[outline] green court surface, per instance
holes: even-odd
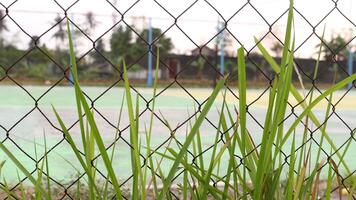
[[[46,136],[47,146],[51,151],[49,155],[50,167],[50,176],[59,181],[65,182],[70,180],[79,173],[84,173],[76,159],[69,146],[63,138],[63,134],[54,127],[59,127],[52,110],[51,105],[55,107],[64,120],[67,127],[71,127],[77,120],[73,87],[56,87],[46,93],[49,87],[41,86],[25,86],[26,90],[33,96],[31,97],[23,89],[13,86],[0,86],[0,136],[2,140],[6,139],[4,144],[9,147],[19,160],[23,162],[29,171],[34,171],[35,163],[32,158],[36,159],[35,150],[36,145],[38,157],[44,154],[44,135]],[[178,127],[175,137],[184,142],[187,124],[186,120],[193,115],[195,109],[208,97],[212,89],[187,88],[189,94],[180,88],[169,88],[156,98],[156,114],[167,119],[173,128]],[[113,88],[101,95],[106,89],[102,87],[83,87],[84,92],[90,97],[96,109],[94,113],[103,138],[108,147],[115,138],[119,110],[123,95],[123,88]],[[350,137],[351,130],[356,127],[356,92],[349,92],[340,102],[339,100],[347,91],[339,91],[334,94],[333,103],[336,104],[335,111],[328,120],[327,132],[341,151]],[[247,126],[256,143],[260,141],[263,128],[258,125],[263,123],[268,97],[268,91],[260,90],[248,90],[249,113]],[[126,110],[124,107],[122,119],[118,126],[122,133],[115,150],[114,166],[121,180],[128,178],[130,173],[129,145],[125,142],[129,142],[128,121]],[[215,126],[218,121],[218,114],[217,110],[223,101],[220,96],[201,127],[204,148],[209,148],[213,143],[216,132]],[[170,137],[170,131],[159,119],[155,117],[151,148],[158,147]],[[147,107],[147,103],[152,97],[152,89],[144,88],[136,88],[140,95],[140,110],[144,111]],[[17,169],[10,161],[6,161],[2,174],[9,180],[17,180]],[[345,154],[345,159],[352,171],[356,169],[356,160],[352,154],[356,149],[356,141],[351,141],[350,150]],[[144,139],[144,127],[149,121],[150,113],[147,109],[141,116],[139,132]],[[324,121],[325,107],[328,101],[324,101],[313,110],[320,121]],[[228,91],[227,100],[230,107],[238,106],[238,100]],[[71,128],[71,134],[80,145],[79,127],[76,125]],[[303,126],[297,127],[297,141],[300,146]],[[286,121],[286,128],[296,119],[292,114]],[[332,152],[329,145],[324,142],[323,147],[326,153]],[[321,132],[317,131],[312,136],[317,142]],[[287,143],[283,149],[288,155],[290,143]],[[0,152],[0,160],[7,160],[7,156]],[[98,164],[98,169],[105,174],[104,166]],[[169,168],[170,162],[162,164],[164,170]],[[210,150],[204,154],[204,159],[208,161]],[[296,101],[291,97],[291,105],[297,105]],[[295,113],[297,114],[302,111],[297,107]],[[313,130],[318,127],[311,125],[309,129]],[[317,144],[314,142],[311,146],[315,149]],[[142,146],[146,142],[142,138]],[[291,114],[291,108],[286,114]],[[164,144],[160,151],[164,151]],[[237,89],[233,89],[237,95]],[[163,89],[159,87],[158,92]],[[224,169],[225,165],[220,167]]]

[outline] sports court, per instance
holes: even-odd
[[[38,156],[43,155],[44,151],[43,135],[47,136],[47,149],[53,148],[49,155],[51,176],[63,181],[69,180],[81,172],[79,164],[66,141],[63,141],[63,134],[51,125],[48,120],[55,126],[59,127],[52,110],[51,105],[55,107],[65,122],[67,127],[71,127],[77,119],[74,88],[67,86],[57,86],[42,96],[50,87],[42,86],[25,86],[26,90],[32,95],[34,99],[38,99],[38,108],[34,109],[36,103],[24,90],[14,86],[0,86],[0,113],[0,123],[3,127],[0,131],[3,140],[8,129],[9,137],[5,143],[21,161],[25,164],[29,171],[33,171],[35,167],[34,163],[26,154],[35,158],[35,146],[34,141],[36,141],[36,149]],[[193,115],[198,105],[196,101],[190,97],[188,93],[182,89],[178,88],[169,88],[157,97],[155,112],[161,119],[167,119],[173,129],[179,127],[175,133],[178,140],[184,139],[187,127],[186,119]],[[118,117],[124,91],[122,87],[113,87],[101,96],[106,89],[105,87],[82,87],[85,92],[94,102],[95,109],[94,114],[97,119],[98,126],[107,145],[111,144],[115,136]],[[336,106],[335,113],[330,115],[326,129],[337,147],[343,147],[350,137],[349,127],[356,127],[356,108],[355,104],[356,92],[348,93],[339,103],[338,100],[345,94],[346,90],[341,90],[333,94],[333,101]],[[249,105],[248,130],[257,143],[261,137],[262,129],[257,123],[263,124],[264,117],[268,100],[268,92],[260,89],[248,90],[247,101]],[[129,142],[129,133],[127,127],[129,123],[124,101],[124,109],[119,126],[120,131],[125,129],[117,143],[115,153],[115,161],[121,165],[114,165],[121,179],[127,178],[130,171],[130,155],[129,147],[123,139]],[[212,145],[217,131],[213,124],[218,122],[218,115],[217,108],[220,109],[222,101],[221,95],[200,129],[203,141],[204,149]],[[169,138],[170,130],[156,117],[154,121],[152,140],[152,148],[157,147]],[[204,88],[185,88],[201,104],[210,94],[212,89]],[[146,103],[142,97],[149,101],[152,96],[152,89],[146,88],[135,88],[140,94],[140,112],[145,111]],[[139,131],[142,137],[142,145],[144,143],[145,126],[150,118],[150,113],[147,109],[140,118],[140,124]],[[4,176],[10,179],[17,179],[16,167],[11,167],[11,161],[7,161]],[[345,157],[346,162],[351,166],[356,166],[356,160],[351,152],[356,151],[356,146],[353,142]],[[320,121],[324,120],[326,101],[318,105],[313,111]],[[226,99],[230,108],[238,107],[238,99],[228,90]],[[70,132],[80,145],[80,139],[79,126],[75,125]],[[301,146],[303,127],[299,126],[297,130],[297,142]],[[286,121],[286,128],[294,120],[296,116],[290,116]],[[315,131],[314,140],[319,141],[320,131]],[[296,105],[296,101],[290,97],[290,105]],[[323,149],[331,149],[325,141]],[[103,166],[98,165],[99,171],[105,171]],[[287,151],[290,147],[290,143],[284,146]],[[315,129],[315,125],[309,125],[311,130]],[[208,159],[209,152],[206,153],[204,159]],[[5,155],[1,154],[1,160],[5,159]],[[233,88],[235,94],[238,94],[238,90]],[[163,89],[158,88],[158,93]],[[134,90],[130,91],[135,94]]]

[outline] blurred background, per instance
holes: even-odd
[[[78,120],[69,62],[67,30],[67,17],[73,39],[78,68],[79,78],[84,93],[92,108],[102,135],[108,148],[117,140],[117,151],[115,161],[120,164],[115,166],[123,180],[129,180],[129,124],[125,105],[122,119],[118,126],[118,115],[123,98],[122,62],[126,63],[133,95],[138,96],[140,108],[140,133],[144,133],[144,126],[150,117],[152,102],[152,80],[158,64],[159,89],[157,94],[152,148],[161,148],[175,132],[177,138],[184,140],[189,121],[194,119],[199,113],[198,109],[205,103],[218,79],[227,76],[227,102],[232,108],[238,106],[237,69],[237,48],[243,46],[246,52],[247,72],[248,129],[255,141],[260,141],[268,99],[268,92],[275,73],[257,49],[254,37],[266,47],[278,63],[282,53],[289,0],[178,0],[76,0],[38,0],[34,1],[18,0],[0,0],[0,140],[32,171],[36,169],[37,156],[33,146],[37,146],[37,154],[44,150],[44,135],[50,150],[49,156],[53,180],[71,182],[76,172],[72,167],[79,165],[65,140],[50,106],[56,107],[76,141],[80,142]],[[295,55],[295,71],[292,82],[307,99],[311,89],[315,89],[316,97],[329,86],[355,72],[355,19],[353,0],[295,0],[294,11]],[[351,149],[356,149],[356,142],[353,133],[356,127],[356,83],[350,83],[347,87],[335,93],[333,99],[325,99],[313,111],[321,122],[328,122],[327,131],[335,141],[339,151],[345,150],[345,144],[351,141]],[[217,132],[218,112],[212,108],[202,126],[203,143],[207,153]],[[302,142],[302,131],[297,133],[298,147],[305,145],[305,141],[314,145],[323,145],[323,156],[337,160],[336,151],[332,151],[328,145],[315,143],[320,134],[320,127],[310,124],[308,128],[308,138]],[[287,127],[299,116],[302,109],[299,102],[291,97],[285,121]],[[344,160],[350,164],[351,170],[356,170],[356,160],[352,154],[353,150],[348,150]],[[16,168],[9,162],[5,170],[7,178],[17,179]],[[332,111],[325,118],[325,110],[328,102],[332,102]],[[314,74],[320,47],[321,53],[318,73]],[[219,97],[214,108],[218,108],[222,101]],[[303,130],[306,125],[301,123],[296,130]],[[167,118],[174,131],[164,122]],[[0,153],[1,159],[6,160],[5,154]],[[104,170],[104,166],[98,166],[98,171]],[[118,131],[120,138],[114,138]],[[284,149],[290,147],[288,141]]]
[[[2,1],[0,8],[0,83],[11,83],[15,80],[20,83],[43,84],[50,85],[62,78],[64,71],[69,79],[67,30],[65,16],[69,17],[74,39],[74,44],[80,68],[80,78],[84,84],[112,84],[120,75],[120,69],[123,58],[127,63],[131,80],[144,85],[150,85],[151,69],[155,64],[155,58],[149,59],[152,54],[156,54],[156,48],[160,47],[160,80],[167,82],[176,79],[194,86],[214,85],[215,79],[224,74],[229,74],[232,82],[236,77],[236,51],[242,44],[248,53],[248,76],[252,86],[258,87],[268,84],[273,72],[262,59],[255,45],[254,37],[263,43],[276,58],[280,57],[283,45],[283,38],[289,1],[280,0],[225,1],[222,3],[216,0],[204,1],[150,1],[146,0],[136,1],[90,1],[86,0],[74,1],[51,1],[39,0],[34,3],[27,1]],[[328,82],[332,77],[331,71],[337,70],[338,79],[344,78],[353,71],[354,65],[348,67],[347,60],[350,56],[354,57],[354,21],[356,16],[352,15],[352,0],[329,1],[312,1],[300,0],[295,2],[296,64],[300,68],[302,77],[307,81],[312,77],[313,69],[324,28],[325,30],[321,68],[317,78],[320,84]],[[152,44],[151,52],[148,44]]]

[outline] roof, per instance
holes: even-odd
[[[212,49],[206,46],[201,46],[199,47],[198,47],[192,50],[191,53],[194,56],[202,54],[202,55],[207,56],[211,56],[215,55],[215,50]]]

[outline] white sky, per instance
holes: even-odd
[[[40,35],[50,28],[58,11],[63,17],[63,10],[52,0],[17,0],[10,8],[9,15],[30,35]],[[178,20],[178,24],[198,45],[203,44],[210,40],[216,32],[218,15],[205,1],[200,0]],[[268,31],[268,26],[250,5],[248,5],[229,21],[228,29],[249,49],[254,45],[253,36],[260,37]],[[75,21],[82,25],[84,18],[82,14],[91,11],[95,14],[98,25],[96,29],[90,33],[91,38],[95,39],[105,32],[113,24],[112,15],[114,8],[104,0],[80,0],[69,11]],[[165,30],[175,21],[169,15],[152,0],[141,0],[130,10],[125,15],[128,24],[135,23],[138,32],[147,25],[147,20],[143,20],[142,16],[151,17],[153,26]],[[330,0],[295,0],[295,7],[309,20],[312,25],[316,25],[334,6],[334,2]],[[355,27],[342,16],[338,11],[334,10],[315,30],[321,36],[324,24],[327,28],[326,35],[327,40],[332,35],[341,34],[345,37],[350,37],[350,29]],[[274,21],[288,8],[289,0],[250,0],[251,4],[262,14],[270,24]],[[246,0],[206,0],[211,4],[222,14],[225,19],[229,18],[246,3]],[[175,53],[184,53],[196,47],[185,37],[175,25],[165,34],[173,40]],[[28,37],[22,33],[10,19],[6,17],[7,24],[10,30],[6,35],[9,41],[19,46],[26,47],[29,41]],[[297,46],[311,35],[312,29],[309,24],[295,11],[296,41]],[[191,4],[193,0],[156,0],[176,17]],[[299,49],[296,54],[302,57],[310,57],[316,51],[315,47],[318,42],[316,37],[312,36],[306,45]],[[338,9],[356,23],[356,15],[351,13],[353,0],[338,0]],[[273,32],[282,38],[287,15],[273,25]],[[131,0],[117,0],[117,9],[123,12],[137,1]],[[55,46],[55,41],[52,37],[54,29],[44,36],[41,42],[50,47]],[[77,45],[79,50],[83,52],[91,48],[91,42],[81,38]],[[67,8],[75,0],[58,0],[63,7]],[[3,5],[8,6],[15,0],[0,0]],[[240,46],[235,41],[230,49],[236,49]],[[111,32],[103,36],[108,41]],[[265,42],[267,46],[271,41],[269,36]],[[208,46],[213,47],[214,41],[211,41]]]

